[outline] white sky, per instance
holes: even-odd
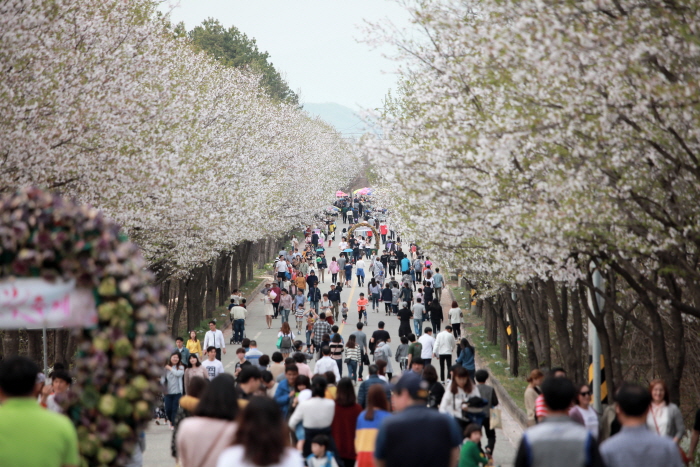
[[[301,102],[316,103],[335,102],[356,110],[380,107],[388,89],[395,89],[397,63],[382,56],[382,52],[391,54],[391,47],[374,50],[367,44],[359,42],[363,34],[361,29],[364,19],[374,22],[387,18],[401,28],[409,26],[407,13],[395,1],[381,0],[179,0],[178,5],[172,10],[171,19],[174,24],[183,21],[189,31],[208,17],[218,19],[226,28],[234,26],[257,41],[258,49],[269,52],[271,61],[295,92],[301,91]]]

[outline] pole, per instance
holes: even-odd
[[[589,349],[592,356],[593,374],[593,381],[592,385],[593,395],[593,404],[594,408],[598,413],[602,413],[601,392],[601,346],[597,331],[590,318],[588,323],[589,345]],[[602,289],[602,276],[594,263],[591,263],[593,270],[592,278],[595,289]],[[604,305],[604,299],[602,295],[596,291],[595,296],[599,311]],[[593,297],[589,290],[589,303],[592,313],[595,313],[595,308],[592,303]]]
[[[44,325],[42,330],[43,342],[43,355],[44,373],[47,378],[48,376],[48,372],[47,351],[47,330],[45,325]]]

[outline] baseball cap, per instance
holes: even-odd
[[[429,390],[428,383],[422,379],[419,375],[410,371],[406,371],[401,377],[398,382],[395,383],[392,390],[397,393],[407,390],[413,399],[428,399]]]

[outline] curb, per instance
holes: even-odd
[[[497,394],[499,401],[502,405],[510,414],[515,421],[520,425],[523,430],[527,429],[527,417],[525,412],[518,407],[508,392],[503,387],[498,379],[490,372],[489,377],[490,384],[493,386]],[[477,363],[479,368],[489,369],[488,365],[485,364],[475,351],[475,360]],[[452,300],[455,300],[455,296],[451,287],[448,287],[447,290],[452,298]],[[467,334],[467,328],[464,326],[464,333]]]

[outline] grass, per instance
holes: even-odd
[[[483,319],[478,317],[472,312],[466,312],[466,321],[471,325],[464,328],[464,333],[468,334],[469,341],[475,347],[477,359],[486,366],[490,374],[496,378],[510,395],[518,407],[525,411],[524,392],[528,384],[524,376],[515,377],[511,376],[507,359],[501,357],[500,346],[491,344],[486,338],[486,332]],[[466,309],[467,303],[466,299],[461,297],[468,297],[469,291],[453,284],[451,287],[462,309]],[[523,346],[519,345],[521,356],[519,360],[519,373],[525,376],[529,372]]]

